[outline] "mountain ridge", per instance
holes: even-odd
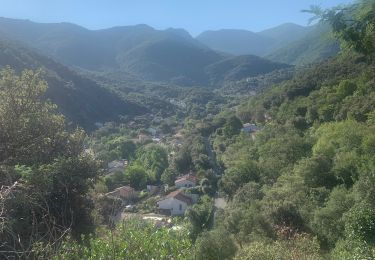
[[[206,74],[212,71],[205,68],[226,59],[232,55],[215,51],[189,34],[186,30],[171,28],[164,30],[157,30],[147,25],[121,26],[97,30],[91,30],[68,23],[53,23],[49,24],[35,23],[28,20],[20,20],[0,18],[0,31],[3,37],[18,41],[39,51],[42,55],[46,55],[65,65],[76,68],[95,72],[112,71],[112,73],[129,74],[146,81],[163,82],[185,86],[205,86],[210,85],[212,75]],[[242,65],[240,75],[249,76],[253,75],[253,66]],[[231,74],[235,68],[229,68],[222,74]]]

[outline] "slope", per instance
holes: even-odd
[[[312,27],[307,27],[291,23],[287,23],[256,33],[259,35],[270,38],[274,40],[272,47],[272,51],[273,51],[288,44],[299,40],[304,37],[311,31]]]
[[[254,33],[250,31],[245,30],[223,29],[224,30],[212,31],[206,31],[197,36],[196,39],[211,48],[218,51],[225,52],[235,55],[242,55],[246,54],[259,55],[263,55],[269,52],[272,47],[273,43],[272,38]]]
[[[301,65],[316,62],[318,62],[333,56],[338,53],[340,49],[337,40],[334,40],[331,35],[330,30],[328,26],[320,25],[316,25],[311,29],[309,33],[299,40],[291,43],[273,52],[266,56],[269,59],[274,61],[297,65]]]
[[[206,71],[209,76],[210,84],[213,85],[220,85],[224,83],[224,82],[235,81],[268,73],[277,70],[290,67],[290,65],[279,63],[273,62],[256,56],[248,55],[244,55],[226,59],[210,65],[206,67]]]
[[[0,40],[0,67],[9,66],[18,71],[25,69],[36,69],[43,68],[46,72],[46,79],[49,85],[47,96],[52,102],[57,104],[60,111],[70,120],[75,124],[79,124],[87,129],[91,129],[95,122],[104,122],[115,118],[119,115],[132,115],[144,113],[146,110],[138,105],[119,98],[116,94],[112,93],[90,80],[80,75],[66,67],[29,49],[9,41]]]

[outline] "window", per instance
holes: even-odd
[[[182,204],[179,204],[179,209],[181,212],[182,208]]]

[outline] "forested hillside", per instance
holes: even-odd
[[[374,170],[375,154],[373,149],[375,137],[374,111],[375,107],[374,58],[374,33],[371,29],[375,22],[373,18],[375,7],[373,1],[362,1],[348,8],[325,11],[318,9],[313,11],[325,21],[333,24],[334,33],[341,38],[347,49],[341,55],[297,72],[293,78],[243,103],[236,110],[236,116],[244,122],[252,121],[263,128],[252,135],[243,133],[227,135],[224,128],[215,132],[214,145],[220,162],[225,170],[218,187],[229,197],[229,205],[218,218],[217,227],[201,236],[200,242],[203,258],[217,256],[215,251],[204,252],[203,248],[214,248],[224,242],[229,233],[239,247],[234,259],[371,259],[375,257],[374,229],[375,217]]]
[[[285,47],[289,44],[300,40],[315,30],[315,26],[307,27],[289,23],[255,33],[250,31],[244,30],[226,29],[214,31],[207,31],[203,32],[196,37],[196,39],[213,49],[219,51],[236,55],[252,55],[265,56],[283,47]]]
[[[207,31],[197,36],[197,40],[216,50],[237,55],[257,55],[271,60],[272,61],[296,65],[304,65],[324,60],[337,54],[339,51],[338,41],[331,35],[330,27],[327,25],[319,24],[305,27],[293,24],[285,24],[256,33],[243,30],[229,30]]]
[[[71,121],[75,124],[90,129],[94,127],[95,122],[104,122],[117,119],[119,115],[138,115],[147,112],[146,108],[121,98],[107,89],[103,88],[93,81],[78,74],[71,69],[62,65],[31,50],[13,42],[2,40],[0,43],[0,67],[9,66],[18,72],[25,69],[42,70],[45,72],[45,77],[50,86],[46,92],[45,96],[53,102],[58,105],[58,109]]]
[[[281,62],[289,64],[300,65],[308,64],[321,61],[334,56],[338,53],[340,49],[338,41],[334,37],[331,33],[331,30],[329,26],[325,24],[318,24],[309,30],[309,32],[299,39],[295,41],[291,42],[268,54],[266,57],[267,58],[273,61]]]
[[[219,86],[226,82],[232,82],[273,72],[274,71],[292,67],[286,64],[273,62],[256,56],[246,55],[242,55],[230,58],[217,62],[206,67],[207,74],[209,75],[210,84],[212,85]]]

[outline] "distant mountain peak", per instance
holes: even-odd
[[[167,28],[165,31],[165,32],[174,34],[187,39],[191,39],[192,37],[189,32],[184,29],[180,28]]]
[[[215,50],[225,52],[236,55],[252,54],[255,55],[263,55],[267,53],[272,44],[271,39],[265,36],[259,35],[253,32],[245,30],[237,29],[220,29],[222,30],[210,31],[206,31],[197,36],[196,39],[211,48]]]

